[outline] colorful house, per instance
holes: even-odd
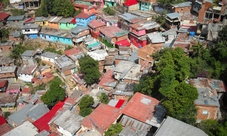
[[[55,29],[44,28],[40,31],[39,35],[40,33],[40,38],[47,41],[51,42],[64,44],[68,45],[72,45],[73,44],[71,35],[70,34],[68,31],[59,30]]]
[[[107,6],[111,7],[116,6],[116,2],[117,4],[116,0],[105,0],[105,6]]]
[[[81,10],[83,13],[90,14],[95,14],[99,12],[98,7],[95,5],[88,5],[79,3],[75,3],[74,6],[76,11],[77,11]]]
[[[99,34],[99,30],[105,27],[106,26],[105,23],[102,22],[97,20],[92,20],[88,25],[89,28],[91,33],[92,37],[97,38],[98,37],[100,33]]]
[[[90,35],[89,28],[86,26],[78,26],[75,28],[71,29],[71,32],[73,43],[76,45],[81,42],[83,42],[84,39],[88,37],[90,37]]]
[[[48,20],[48,27],[52,28],[59,29],[59,23],[58,25],[59,21],[63,18],[61,17],[56,17],[58,16],[54,17],[50,17]]]
[[[139,10],[148,11],[152,10],[152,4],[156,2],[156,0],[139,0]]]
[[[130,29],[130,25],[137,23],[141,21],[145,20],[147,19],[140,16],[135,15],[130,13],[123,13],[125,14],[118,15],[118,26],[122,29],[129,31]]]
[[[130,44],[128,40],[127,39],[127,31],[121,29],[115,26],[107,26],[109,27],[105,27],[100,30],[100,37],[107,42],[113,45],[117,44],[115,45],[119,46],[130,46]]]
[[[147,35],[146,37],[147,32],[151,32],[152,30],[150,29],[156,29],[160,27],[160,25],[155,22],[149,21],[144,21],[134,24],[131,25],[130,28],[129,38],[132,43],[137,47],[140,48],[146,45],[147,45]]]
[[[126,11],[129,12],[129,11],[138,10],[139,6],[138,2],[139,4],[138,0],[125,0],[124,4],[123,2],[124,7],[126,7]]]
[[[79,26],[87,26],[87,24],[91,22],[91,21],[95,19],[95,15],[93,14],[81,13],[77,15],[76,18],[76,24]]]
[[[48,26],[48,18],[42,17],[35,17],[35,21],[34,19],[35,24],[39,24],[41,26]]]
[[[75,19],[70,17],[68,18],[64,18],[59,21],[59,29],[67,30],[71,30],[71,29],[76,27]]]
[[[27,24],[23,26],[22,29],[22,34],[23,34],[28,38],[34,39],[38,38],[38,34],[41,28],[40,28],[39,24]]]

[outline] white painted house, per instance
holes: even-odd
[[[26,35],[28,37],[26,38],[30,38],[33,39],[38,38],[38,34],[41,29],[40,25],[38,24],[25,24],[22,28],[22,34]]]
[[[32,78],[34,78],[34,74],[36,69],[37,69],[37,65],[24,65],[20,67],[18,71],[18,79],[19,79],[25,82],[32,82]]]
[[[59,58],[61,55],[55,53],[49,52],[45,52],[41,54],[41,61],[47,62],[48,63],[55,64],[56,61],[55,60]]]
[[[21,2],[21,0],[9,0],[10,4],[17,3]]]

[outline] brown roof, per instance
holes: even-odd
[[[8,132],[12,129],[7,123],[5,123],[1,125],[0,128],[0,136],[2,136],[4,134]]]
[[[106,27],[101,29],[100,32],[104,34],[106,36],[110,38],[115,37],[116,37],[116,34],[119,33],[123,32],[123,30],[116,26],[108,26]]]
[[[0,93],[0,104],[14,103],[16,100],[17,95],[8,94],[4,93]]]
[[[84,13],[83,12],[79,14],[75,17],[78,18],[84,18],[84,19],[88,18],[94,14],[90,14]]]
[[[146,121],[151,120],[154,114],[155,110],[155,106],[159,104],[159,102],[158,100],[154,98],[137,92],[130,100],[122,111],[122,113],[128,116],[138,120],[142,122],[146,123]]]
[[[158,50],[156,49],[150,45],[146,45],[148,46],[145,46],[142,48],[138,50],[138,57],[143,59],[144,60],[145,60],[149,62],[153,62],[153,58],[154,57],[150,56]]]
[[[2,88],[6,86],[8,82],[8,80],[3,80],[1,81],[0,82],[0,88]]]
[[[64,54],[69,57],[69,56],[74,55],[75,55],[82,52],[82,50],[76,47],[73,48],[65,51]]]
[[[100,27],[105,26],[105,23],[102,22],[97,20],[93,20],[87,25],[93,28],[97,28]]]
[[[117,108],[101,103],[94,111],[83,120],[82,119],[81,125],[85,126],[86,127],[91,128],[93,125],[94,124],[96,125],[100,133],[102,133],[106,131],[110,125],[116,121],[120,115],[121,114],[121,110]]]

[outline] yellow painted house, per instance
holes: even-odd
[[[35,17],[35,24],[39,24],[41,26],[48,26],[48,18],[44,17]]]

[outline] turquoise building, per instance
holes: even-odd
[[[71,29],[76,27],[75,19],[73,18],[64,18],[60,20],[59,23],[59,29],[67,30],[71,30]]]
[[[144,2],[146,1],[139,1],[139,9],[145,11],[150,11],[152,8],[152,2],[148,1]]]
[[[111,7],[116,6],[116,0],[105,0],[105,6],[107,6]]]
[[[62,31],[55,29],[42,29],[40,33],[40,37],[43,41],[44,40],[51,42],[63,44],[69,45],[73,45],[72,37],[71,36],[69,32],[68,31],[64,31],[60,30]]]

